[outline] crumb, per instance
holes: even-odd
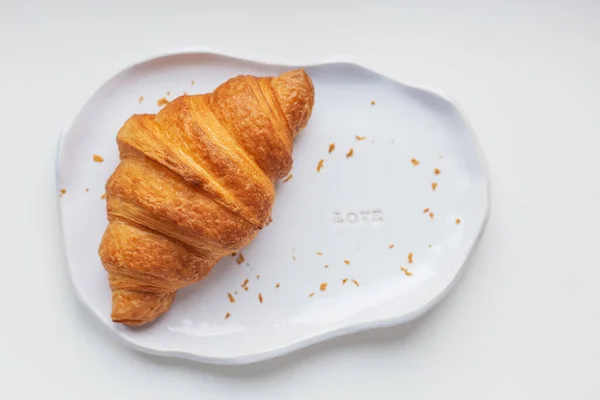
[[[350,263],[350,261],[348,260],[344,260],[344,263],[347,265],[351,264]]]
[[[408,261],[409,263],[413,263],[413,254],[411,251],[408,255]]]
[[[234,295],[237,295],[239,293],[236,291],[234,291]]]
[[[143,102],[144,98],[143,96],[140,96],[138,102],[138,104],[141,104]]]
[[[63,188],[61,189],[60,190],[61,195],[63,195],[67,193],[66,189]]]
[[[100,163],[104,161],[104,158],[99,155],[94,154],[93,157],[93,161]]]
[[[171,92],[169,91],[167,91],[166,94],[168,96],[170,96]]]
[[[366,136],[358,136],[357,134],[356,139],[356,140],[361,141],[366,139]]]
[[[160,108],[161,107],[169,103],[167,99],[163,97],[164,98],[160,98],[157,102],[157,104]]]
[[[439,155],[439,159],[443,159],[443,156],[441,155]]]
[[[328,284],[325,282],[320,285],[320,290],[322,291],[326,291],[327,287]]]
[[[87,188],[86,187],[85,192],[89,192],[89,188]]]
[[[236,260],[236,261],[238,264],[242,264],[245,260],[245,259],[242,253],[239,253],[239,255]]]
[[[107,194],[105,193],[101,195],[101,199],[106,199],[107,198]]]
[[[259,301],[262,305],[263,301],[263,298],[261,293],[259,293],[258,296]]]
[[[348,278],[344,278],[342,281],[342,284],[345,284],[348,280]]]
[[[256,275],[256,279],[260,279],[260,275]]]
[[[231,293],[228,293],[228,297],[230,302],[233,303],[235,302],[235,299]]]
[[[292,257],[294,262],[296,262],[296,257],[294,256]]]
[[[283,180],[283,183],[285,183],[289,181],[291,178],[292,180],[293,175],[291,174]]]
[[[295,248],[292,248],[292,251],[295,251]]]
[[[432,186],[432,190],[433,190],[435,191],[438,185],[438,183],[434,182],[430,185]]]
[[[429,244],[428,247],[431,248],[432,246],[432,244]]]
[[[324,268],[328,268],[328,265],[325,265]]]
[[[412,166],[416,166],[419,165],[419,161],[417,159],[413,158],[412,157],[411,162],[414,165]]]
[[[247,283],[248,285],[249,279],[245,279],[242,285],[241,286],[242,288],[246,288]]]
[[[460,219],[456,219],[456,221],[455,221],[457,225],[461,223],[461,220]]]
[[[423,211],[423,213],[428,213],[430,209],[431,208],[425,208]]]
[[[376,105],[376,103],[373,99],[370,104],[373,106],[374,105]]]
[[[335,144],[333,143],[332,142],[329,146],[329,148],[328,152],[331,153],[333,152],[335,148]]]
[[[442,172],[437,168],[435,168],[434,171],[435,175],[438,175]]]
[[[186,96],[187,96],[187,92],[183,92],[183,95]]]
[[[353,279],[352,278],[352,282],[358,287],[360,286],[357,280]]]
[[[269,224],[273,222],[273,220],[271,216],[270,217],[269,215],[269,219],[266,223],[266,226],[271,225]]]
[[[228,312],[227,312],[224,319],[228,319],[229,318],[231,314]]]
[[[394,144],[394,139],[391,139],[391,143]]]
[[[349,158],[353,156],[354,152],[353,148],[350,148],[350,149],[346,155],[347,158]]]
[[[247,286],[243,288],[245,289],[243,290],[248,291],[248,287]]]
[[[321,172],[320,171],[323,167],[324,161],[322,158],[318,163],[317,168],[316,167],[317,172]]]
[[[280,286],[280,285],[278,282],[275,286],[275,288],[279,288]]]
[[[392,245],[389,245],[389,249],[390,249],[394,248],[394,244],[390,244]]]
[[[318,256],[322,256],[324,254],[322,252],[318,252],[316,253]]]
[[[235,257],[237,254],[237,252],[232,252],[231,255],[233,257]]]
[[[313,292],[309,294],[309,297],[313,297],[314,296],[314,292]]]
[[[195,81],[193,80],[191,80],[191,84],[194,85],[195,85]]]
[[[404,275],[411,276],[414,274],[412,272],[408,271],[405,267],[401,267],[401,270],[406,274]]]
[[[434,213],[433,212],[429,212],[430,219],[432,219],[433,221],[434,217]]]

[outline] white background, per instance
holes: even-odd
[[[600,399],[598,372],[600,357],[600,262],[598,258],[600,208],[600,1],[583,1],[299,1],[87,1],[0,1],[0,175],[2,179],[0,226],[0,398],[123,399],[185,399],[189,398],[300,399]],[[212,366],[142,355],[116,342],[77,302],[69,283],[59,237],[54,168],[57,135],[94,89],[122,67],[157,53],[198,45],[257,60],[302,63],[335,59],[341,55],[401,81],[442,89],[458,100],[478,134],[490,165],[493,190],[491,218],[481,246],[454,291],[440,306],[418,321],[407,326],[358,334],[330,341],[269,362],[239,367]]]

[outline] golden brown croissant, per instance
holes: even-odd
[[[179,97],[167,105],[156,115],[135,115],[125,122],[117,136],[121,161],[106,184],[108,224],[100,245],[99,254],[108,275],[112,292],[112,321],[134,326],[150,322],[169,309],[178,289],[203,279],[223,255],[230,254],[249,243],[268,220],[275,197],[274,181],[288,174],[292,166],[292,143],[295,136],[309,121],[314,101],[314,89],[309,77],[302,69],[273,77],[238,76],[224,83],[209,94]]]

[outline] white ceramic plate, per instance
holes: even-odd
[[[95,92],[63,134],[59,144],[57,185],[68,192],[58,198],[68,267],[78,296],[88,309],[123,341],[144,352],[189,358],[205,362],[239,364],[271,358],[328,338],[360,330],[403,323],[428,311],[451,287],[483,232],[489,212],[489,182],[486,164],[476,137],[455,105],[441,94],[401,84],[353,64],[339,63],[305,66],[315,85],[315,108],[308,126],[298,137],[295,143],[293,177],[288,183],[278,182],[273,221],[243,253],[246,262],[239,266],[233,257],[225,257],[206,280],[180,291],[170,311],[155,322],[137,330],[110,321],[111,293],[97,251],[106,224],[105,201],[101,199],[106,181],[119,161],[115,135],[126,119],[135,113],[156,113],[158,98],[208,92],[229,78],[239,74],[272,75],[297,67],[263,64],[206,52],[189,52],[158,57],[132,66],[115,76]],[[92,161],[94,153],[105,157],[103,164]],[[249,278],[248,292],[239,286]],[[315,169],[322,158],[325,164],[320,172]],[[228,293],[235,294],[235,304],[228,301]],[[329,143],[335,143],[335,150],[328,154]],[[326,291],[319,290],[322,283],[327,283]],[[354,156],[345,157],[352,147]],[[257,301],[260,292],[264,303]]]

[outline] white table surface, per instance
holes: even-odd
[[[0,130],[2,190],[0,296],[0,398],[123,399],[321,399],[600,399],[600,380],[597,375],[600,352],[600,262],[597,255],[600,212],[600,1],[324,1],[117,1],[0,1]],[[269,362],[239,367],[212,366],[142,355],[116,342],[77,302],[69,283],[59,237],[54,172],[56,140],[62,125],[74,115],[90,93],[115,71],[144,57],[177,48],[203,46],[258,60],[298,63],[346,57],[395,78],[448,91],[461,104],[478,133],[490,165],[493,189],[492,214],[483,242],[461,280],[447,300],[422,319],[407,326],[357,334],[321,344]]]

